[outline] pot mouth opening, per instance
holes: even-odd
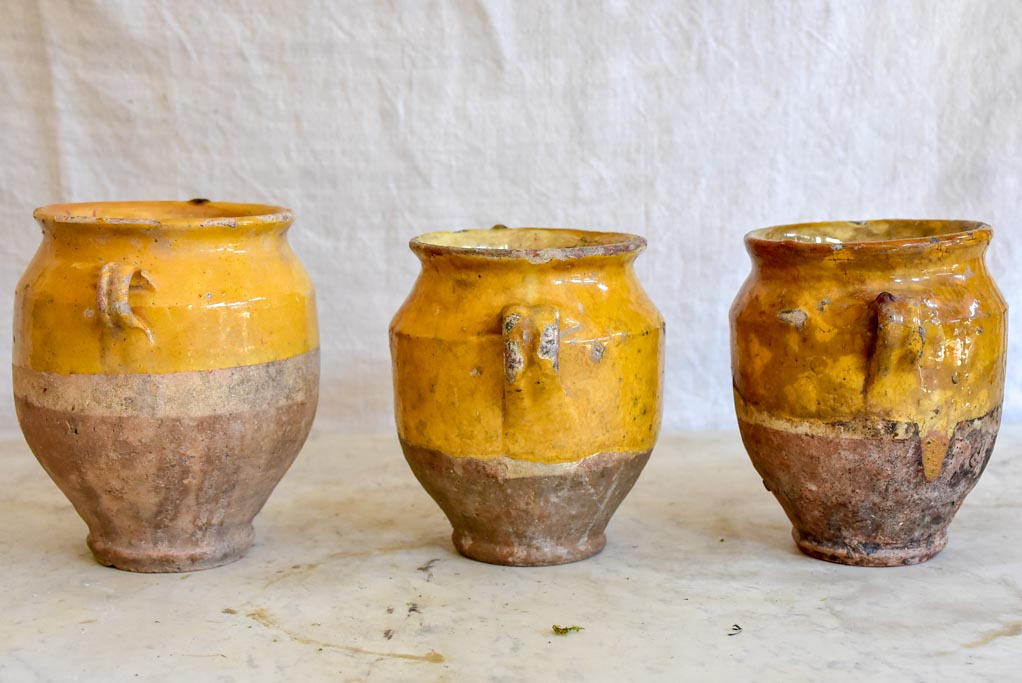
[[[489,229],[473,229],[458,231],[444,231],[425,233],[410,240],[410,248],[418,254],[446,254],[508,259],[523,258],[532,261],[542,261],[590,256],[608,256],[642,251],[647,241],[641,236],[627,233],[591,231],[574,229],[524,227],[520,228],[509,228],[499,225]]]
[[[141,201],[72,203],[49,205],[36,209],[33,214],[37,221],[47,224],[70,224],[86,226],[100,226],[152,228],[167,227],[199,228],[208,227],[232,227],[288,224],[294,220],[293,213],[287,208],[271,205],[216,202],[205,199],[193,199],[188,201]]]
[[[884,219],[859,221],[832,221],[776,226],[755,230],[747,234],[748,243],[786,243],[796,248],[811,245],[819,245],[832,248],[836,246],[866,248],[874,245],[881,248],[897,246],[926,245],[977,237],[984,233],[988,240],[991,230],[989,226],[979,221],[907,219]]]

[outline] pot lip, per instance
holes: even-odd
[[[107,201],[60,203],[43,206],[34,210],[33,217],[42,224],[127,228],[159,228],[268,227],[282,224],[289,225],[294,221],[294,214],[289,208],[264,204],[223,202],[197,198],[183,201],[164,200],[142,201]],[[189,215],[181,209],[190,208],[194,212],[197,206],[205,207],[209,215]],[[153,217],[131,217],[130,213],[143,214],[147,210]],[[117,216],[118,210],[125,210],[126,215]],[[176,208],[180,216],[173,215]]]
[[[525,227],[509,228],[500,224],[488,229],[469,229],[454,231],[436,231],[420,234],[409,241],[409,248],[419,256],[449,255],[504,260],[524,260],[534,263],[543,263],[554,260],[565,260],[596,256],[611,256],[638,253],[646,247],[647,242],[644,237],[630,233],[563,228],[539,227]],[[574,235],[581,239],[599,239],[600,243],[581,243],[574,246],[541,247],[535,248],[513,248],[486,246],[465,246],[432,242],[428,239],[435,236],[447,237],[472,233],[489,233],[494,230],[531,231],[565,236]]]
[[[767,251],[780,250],[790,250],[802,253],[830,253],[847,249],[857,252],[888,252],[896,250],[915,250],[933,247],[950,247],[978,241],[989,242],[993,234],[991,226],[982,221],[954,219],[873,219],[854,221],[823,221],[776,225],[750,231],[745,236],[745,242],[750,248]],[[863,227],[885,224],[894,226],[919,225],[927,224],[941,228],[950,228],[947,232],[889,239],[872,239],[844,241],[836,239],[813,241],[793,239],[786,235],[808,228],[817,228],[826,226]],[[778,237],[771,234],[780,233]]]

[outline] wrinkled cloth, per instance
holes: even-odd
[[[0,325],[11,325],[14,286],[40,241],[30,213],[35,206],[62,201],[208,198],[287,205],[298,213],[291,240],[318,287],[323,366],[320,426],[359,431],[389,430],[393,423],[387,324],[411,287],[419,267],[405,243],[418,232],[505,224],[623,230],[646,235],[650,246],[635,264],[640,278],[668,321],[664,425],[667,430],[734,427],[728,348],[728,307],[750,268],[741,237],[754,227],[811,220],[913,217],[984,219],[997,230],[988,261],[1010,305],[1022,311],[1022,173],[1022,4],[1012,1],[870,2],[649,1],[273,2],[267,1],[6,0],[0,7],[0,199],[4,214],[0,250]],[[1004,419],[1022,421],[1022,334],[1012,338]],[[16,430],[12,403],[0,401],[0,429]],[[2,334],[0,355],[10,355],[10,334]],[[10,394],[10,375],[2,373],[0,392]]]

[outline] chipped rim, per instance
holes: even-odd
[[[107,201],[54,204],[36,208],[32,215],[42,226],[57,225],[69,225],[87,227],[152,229],[156,228],[197,229],[218,227],[239,228],[254,228],[290,225],[294,220],[294,214],[290,209],[273,205],[223,202],[216,202],[204,199],[193,199],[184,201]],[[215,215],[205,216],[187,215],[181,208],[203,206],[215,210]],[[122,208],[129,214],[145,213],[148,208],[151,217],[116,216],[117,211]],[[172,216],[176,208],[182,214],[178,217]],[[101,210],[105,215],[100,216],[95,215]]]
[[[757,256],[762,255],[784,253],[801,256],[819,255],[824,256],[840,252],[868,255],[923,252],[929,249],[943,250],[979,245],[985,246],[992,238],[993,230],[989,225],[980,221],[940,219],[877,219],[858,221],[825,221],[771,226],[751,231],[745,235],[745,243],[750,253]],[[888,239],[873,239],[842,241],[835,238],[830,241],[803,241],[791,238],[792,234],[808,228],[842,227],[855,228],[883,225],[907,228],[917,225],[921,229],[926,225],[948,231],[938,233]]]
[[[530,227],[509,228],[497,225],[490,230],[525,230],[582,236],[611,238],[604,244],[589,244],[571,247],[546,247],[529,249],[492,247],[446,245],[428,241],[428,237],[442,235],[446,236],[486,230],[470,229],[458,231],[436,231],[422,234],[410,239],[409,248],[419,256],[435,256],[448,255],[494,259],[519,259],[539,263],[555,260],[565,260],[596,256],[613,256],[625,254],[637,254],[647,246],[645,237],[629,233],[609,232],[562,228]]]

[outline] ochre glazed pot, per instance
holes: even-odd
[[[985,267],[984,254],[992,234],[989,226],[976,222],[893,220],[856,223],[823,223],[776,227],[752,232],[745,238],[754,268],[731,309],[733,383],[736,408],[743,440],[753,463],[790,518],[798,547],[810,556],[839,563],[876,566],[912,564],[930,559],[946,545],[949,523],[987,465],[999,425],[1005,369],[1006,305]]]
[[[414,474],[451,520],[455,547],[469,558],[506,565],[543,565],[569,562],[589,557],[604,548],[606,524],[639,475],[655,443],[660,423],[664,322],[634,276],[633,261],[646,243],[634,235],[546,229],[498,229],[432,233],[413,239],[410,246],[423,263],[420,277],[390,326],[397,426],[404,452]]]
[[[30,448],[88,525],[88,544],[99,563],[129,570],[151,572],[196,570],[221,565],[241,557],[253,542],[252,520],[300,450],[310,428],[318,398],[318,339],[313,286],[286,240],[293,217],[289,210],[270,206],[193,202],[145,202],[70,204],[45,207],[34,212],[43,229],[43,243],[16,288],[13,377],[18,418]]]

